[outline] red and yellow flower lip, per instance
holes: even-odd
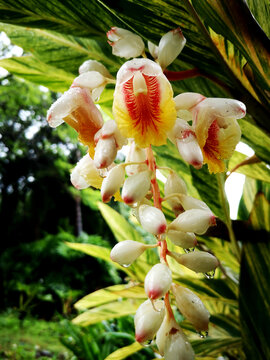
[[[149,146],[150,144],[159,146],[166,143],[167,135],[168,131],[172,128],[176,119],[176,111],[173,99],[173,92],[170,83],[164,75],[159,65],[152,61],[147,59],[134,59],[125,63],[120,69],[117,75],[117,81],[114,95],[113,112],[120,131],[125,137],[133,138],[138,145],[143,148]]]

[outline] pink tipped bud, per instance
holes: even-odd
[[[179,28],[172,30],[167,33],[163,35],[159,43],[158,50],[158,62],[162,68],[163,70],[175,60],[182,50],[186,43],[186,39],[184,37],[180,28]]]
[[[205,307],[200,298],[190,290],[184,287],[174,284],[173,284],[171,288],[176,300],[177,306],[179,310],[184,316],[188,321],[190,321],[197,331],[207,331],[208,329],[209,319],[210,315],[208,311]]]
[[[129,265],[134,261],[147,249],[147,245],[144,244],[136,241],[129,240],[125,240],[115,245],[111,251],[110,256],[112,260],[112,261],[116,262],[121,265]]]
[[[170,224],[169,228],[175,230],[187,232],[193,232],[197,234],[201,235],[205,233],[209,227],[215,225],[215,217],[210,211],[199,209],[190,209],[192,210],[187,210],[181,214]]]
[[[199,169],[202,167],[203,163],[203,155],[200,147],[197,141],[195,136],[191,133],[189,133],[182,139],[177,139],[176,142],[177,147],[180,154],[183,159],[184,160],[194,167],[194,168]]]
[[[90,71],[94,71],[98,72],[102,75],[107,78],[112,78],[112,76],[107,69],[103,64],[95,60],[86,60],[79,68],[79,74],[85,73]]]
[[[166,219],[162,211],[152,206],[145,205],[141,205],[139,208],[139,216],[140,222],[143,228],[147,231],[155,235],[158,235],[163,234],[166,230],[167,226]]]
[[[185,183],[175,172],[171,172],[167,179],[167,180],[164,187],[164,192],[165,196],[167,196],[174,193],[181,194],[186,194],[187,192],[186,184]],[[179,197],[175,197],[167,200],[176,215],[180,214],[183,210],[182,204],[180,202],[178,198]]]
[[[218,98],[206,98],[199,106],[200,111],[203,110],[203,111],[207,110],[208,112],[208,116],[213,116],[217,117],[228,118],[232,117],[236,119],[239,119],[245,116],[246,112],[246,105],[239,101],[234,99]]]
[[[129,205],[136,203],[142,200],[150,189],[151,179],[151,172],[148,170],[141,172],[131,176],[127,178],[124,184],[121,195],[124,202]]]
[[[153,266],[146,276],[144,285],[145,291],[148,297],[153,300],[157,299],[163,296],[169,291],[172,281],[172,275],[171,271],[168,267],[167,265],[160,263]]]
[[[167,233],[167,235],[172,242],[176,245],[186,249],[195,247],[197,244],[197,240],[195,234],[190,232],[185,232],[173,230],[169,230]]]
[[[142,162],[142,164],[138,165],[134,165],[126,166],[126,174],[129,176],[133,175],[139,172],[143,171],[147,169],[147,165],[144,163],[146,159],[146,154],[144,149],[139,148],[135,142],[132,142],[131,146],[130,146],[128,154],[126,158],[126,163],[131,162]]]
[[[147,341],[153,339],[161,324],[163,320],[164,316],[164,302],[161,300],[156,301],[154,305],[156,309],[154,309],[152,304],[150,300],[146,300],[145,302],[141,304],[136,313],[134,318],[135,328],[135,333],[136,341],[143,343]]]
[[[99,169],[105,168],[112,164],[117,154],[117,150],[115,141],[113,137],[109,137],[111,138],[104,139],[100,139],[97,144],[95,151],[94,160],[95,166]]]
[[[191,346],[183,332],[179,329],[172,328],[169,333],[169,334],[165,343],[164,354],[164,359],[169,360],[193,360],[195,359],[195,355],[193,350]]]
[[[205,210],[211,212],[211,211],[207,205],[202,201],[187,195],[181,194],[181,198],[180,200],[184,210],[198,209]]]
[[[114,167],[108,172],[107,176],[103,181],[101,188],[101,193],[102,201],[104,202],[108,202],[115,193],[119,190],[123,183],[125,178],[125,171],[123,167],[118,165]]]
[[[174,99],[175,104],[176,108],[177,111],[182,110],[189,110],[205,99],[206,98],[202,95],[198,93],[186,92],[188,93],[184,93],[177,95]]]
[[[144,51],[144,43],[140,36],[135,34],[130,31],[120,28],[116,27],[112,27],[110,31],[107,32],[107,36],[109,43],[112,47],[112,53],[117,56],[127,58],[125,59],[134,58],[140,56]]]
[[[206,273],[215,270],[219,263],[216,257],[207,252],[201,251],[196,251],[181,255],[180,254],[172,252],[170,254],[177,262],[193,271],[197,273]]]

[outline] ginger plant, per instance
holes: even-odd
[[[198,296],[188,289],[173,283],[172,274],[167,259],[168,255],[173,258],[180,264],[195,272],[208,274],[219,265],[217,258],[208,252],[200,251],[187,251],[184,255],[168,250],[166,236],[176,245],[186,249],[194,249],[197,243],[196,235],[203,235],[210,226],[215,226],[216,218],[207,204],[188,195],[186,185],[173,169],[163,168],[168,174],[162,198],[157,179],[157,163],[151,145],[161,146],[169,139],[177,148],[182,158],[189,164],[199,170],[206,162],[210,172],[216,173],[225,171],[225,161],[231,157],[236,145],[240,141],[241,132],[237,120],[245,116],[246,109],[243,103],[234,99],[207,98],[197,93],[182,93],[173,98],[173,92],[170,82],[165,75],[170,73],[165,70],[180,53],[186,41],[179,27],[170,31],[162,37],[158,46],[148,42],[148,51],[155,61],[146,58],[144,42],[140,37],[124,29],[114,27],[106,34],[115,55],[130,59],[121,66],[115,79],[101,63],[91,60],[86,61],[79,69],[80,74],[74,81],[70,89],[52,105],[48,112],[48,121],[50,126],[55,127],[65,121],[78,132],[79,140],[88,147],[88,152],[78,163],[71,175],[71,182],[78,190],[91,186],[101,189],[102,202],[108,202],[113,197],[118,201],[122,201],[132,208],[134,215],[144,229],[156,237],[156,244],[150,245],[139,243],[128,239],[116,245],[111,252],[111,259],[123,266],[128,266],[140,256],[144,251],[159,248],[160,262],[153,266],[145,278],[144,287],[148,300],[141,304],[135,315],[135,332],[136,340],[143,344],[155,339],[159,352],[167,360],[185,360],[194,359],[194,352],[183,331],[175,319],[171,304],[173,296],[179,310],[198,332],[208,332],[209,314]],[[107,84],[115,84],[113,107],[114,120],[103,122],[102,114],[94,103],[99,97]],[[125,163],[118,164],[114,163],[118,150],[128,144],[129,149]],[[164,201],[169,203],[175,215],[175,218],[169,225],[162,210]]]

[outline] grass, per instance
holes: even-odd
[[[34,318],[26,318],[23,322],[19,320],[17,314],[13,312],[0,314],[0,359],[3,360],[9,359],[16,360],[31,360],[38,359],[42,360],[46,359],[61,360],[68,360],[73,358],[69,351],[58,340],[63,331],[62,325],[58,322],[49,322],[42,320],[38,320]],[[49,358],[46,354],[51,356]]]

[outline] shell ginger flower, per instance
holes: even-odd
[[[167,135],[168,131],[173,127],[176,119],[176,112],[171,85],[163,73],[161,67],[154,62],[148,59],[134,59],[125,63],[118,72],[114,97],[113,110],[116,122],[121,133],[128,138],[134,138],[137,145],[143,148],[147,147],[151,144],[158,146],[166,143]]]

